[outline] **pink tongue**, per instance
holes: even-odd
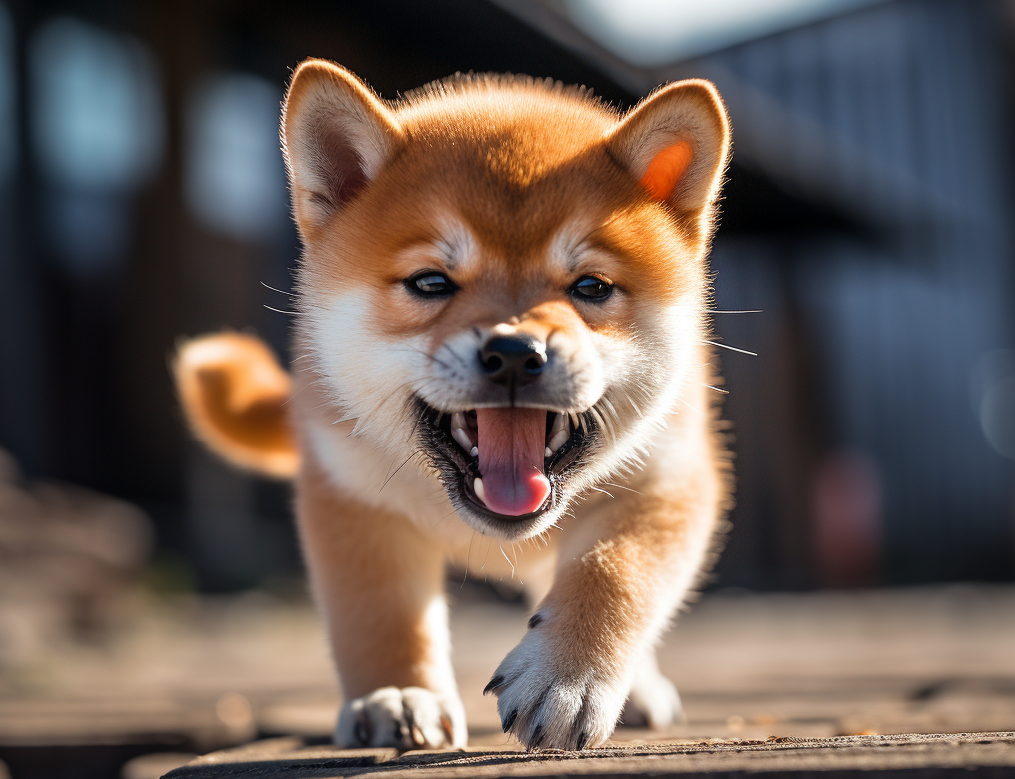
[[[550,485],[543,471],[547,414],[545,410],[522,408],[477,408],[479,468],[483,483],[484,501],[488,508],[496,513],[512,516],[524,515],[538,510],[549,494]]]

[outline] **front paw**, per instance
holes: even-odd
[[[684,713],[681,699],[673,683],[660,672],[654,653],[650,653],[636,669],[629,696],[623,711],[622,724],[629,727],[648,727],[654,729],[664,729],[676,724],[686,723],[687,719]]]
[[[467,739],[463,708],[457,697],[443,697],[423,688],[413,687],[406,688],[384,687],[348,702],[342,707],[334,736],[335,743],[341,747],[393,747],[402,750],[465,746]]]
[[[573,750],[601,744],[614,730],[627,694],[626,685],[615,670],[575,662],[566,651],[559,651],[541,630],[532,629],[501,663],[486,690],[498,695],[498,708],[504,732],[513,734],[529,749],[539,748]]]

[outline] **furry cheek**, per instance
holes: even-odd
[[[482,345],[481,338],[472,328],[459,332],[447,338],[435,349],[428,368],[431,379],[421,386],[419,395],[432,407],[445,410],[459,410],[473,405],[476,386],[481,380],[477,373],[476,356]],[[434,348],[429,343],[428,348]]]
[[[356,289],[336,296],[324,302],[312,302],[307,307],[308,328],[314,364],[321,373],[330,397],[338,407],[339,420],[356,420],[355,433],[366,433],[376,445],[390,452],[400,452],[405,448],[406,438],[403,423],[412,424],[407,411],[410,398],[427,377],[430,359],[426,353],[424,339],[420,337],[391,340],[384,338],[372,324],[376,308],[367,289]]]
[[[564,365],[571,388],[572,402],[574,410],[584,410],[594,405],[606,390],[614,372],[610,366],[616,363],[615,353],[624,350],[617,343],[615,338],[607,337],[586,330],[578,334],[567,337],[551,337],[550,344]]]
[[[624,460],[648,444],[656,428],[678,403],[693,365],[694,348],[701,338],[697,307],[679,304],[639,311],[639,328],[637,333],[621,336],[615,334],[593,333],[597,351],[603,362],[605,383],[604,404],[608,419],[619,434],[616,455],[625,450],[619,460]]]
[[[648,336],[652,343],[652,361],[656,366],[654,381],[656,385],[657,400],[654,405],[658,414],[665,414],[681,403],[681,395],[685,392],[688,379],[695,367],[694,360],[697,346],[702,343],[703,336],[700,306],[696,304],[680,303],[667,307],[646,320],[653,323]]]

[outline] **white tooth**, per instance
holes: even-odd
[[[481,478],[475,478],[473,484],[474,491],[479,500],[485,504],[485,499],[484,488],[483,483]]]
[[[550,439],[547,444],[547,449],[554,453],[558,449],[567,441],[570,436],[566,430],[562,430],[555,433]]]
[[[544,456],[546,457],[550,457],[553,453],[549,447],[545,448]]]
[[[473,446],[472,442],[465,430],[461,427],[456,428],[452,427],[452,437],[467,451],[471,450]]]
[[[551,438],[559,432],[567,429],[567,416],[561,413],[555,415],[551,428],[550,433]]]
[[[464,429],[466,426],[466,420],[464,412],[453,412],[450,419],[450,426],[452,430],[459,429]]]
[[[479,451],[478,452],[478,447],[474,446],[473,446],[470,451],[470,455],[473,457],[478,457]]]

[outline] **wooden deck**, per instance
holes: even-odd
[[[432,776],[612,775],[769,772],[856,771],[874,767],[929,776],[976,767],[997,776],[1015,771],[1015,587],[961,586],[845,593],[781,594],[718,593],[705,597],[680,618],[660,650],[661,667],[678,683],[689,717],[688,723],[664,733],[620,729],[608,748],[583,755],[521,753],[499,730],[494,701],[480,693],[499,660],[526,629],[524,608],[483,597],[476,589],[452,587],[456,668],[470,724],[470,751],[462,753],[341,753],[323,745],[340,702],[317,617],[308,604],[259,594],[213,599],[153,600],[138,596],[118,631],[98,643],[55,642],[7,663],[0,674],[0,754],[14,779],[43,776],[152,778],[195,755],[239,746],[255,739],[282,738],[204,759],[170,775],[174,777],[279,776],[345,776],[360,773],[417,771]],[[948,734],[945,738],[884,740],[890,734]]]

